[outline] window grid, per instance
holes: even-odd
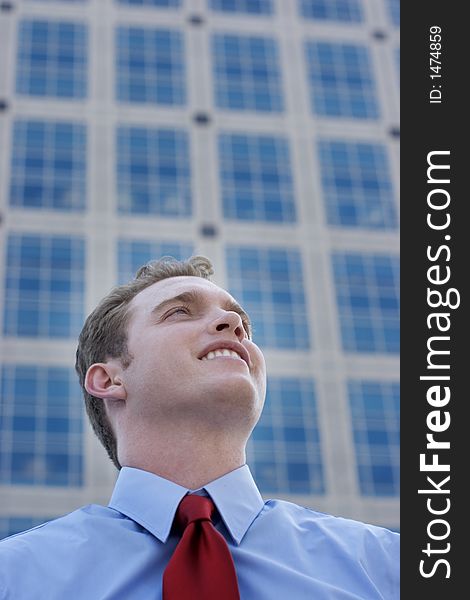
[[[302,16],[309,19],[322,20],[326,20],[355,23],[363,22],[364,18],[361,3],[357,0],[299,0],[299,9]]]
[[[81,396],[75,373],[72,368],[52,367],[39,367],[32,365],[3,365],[1,373],[2,403],[0,407],[1,418],[0,423],[0,484],[13,484],[59,486],[81,486],[83,482],[83,421]]]
[[[116,28],[116,92],[118,101],[136,103],[151,103],[163,105],[182,105],[186,103],[186,96],[184,48],[184,40],[181,31],[162,29],[153,29],[141,27],[121,27]]]
[[[400,27],[400,0],[385,0],[390,20],[392,24],[396,27]]]
[[[367,47],[347,43],[307,42],[305,47],[311,98],[312,111],[319,115],[330,117],[342,117],[364,119],[376,119],[379,115],[379,111],[373,74]]]
[[[119,284],[125,283],[131,280],[141,266],[152,260],[158,259],[164,256],[171,256],[179,260],[187,260],[193,253],[193,248],[192,244],[184,244],[176,242],[158,242],[122,239],[118,243],[118,258]]]
[[[214,68],[215,100],[218,107],[233,110],[246,110],[266,112],[279,112],[283,110],[283,104],[277,43],[274,39],[265,37],[230,35],[214,35],[212,39],[212,52]]]
[[[397,218],[393,196],[393,192],[386,151],[383,145],[360,142],[324,141],[318,143],[321,170],[321,176],[328,224],[346,227],[362,227],[370,229],[392,229],[397,227]]]
[[[361,493],[366,496],[376,496],[399,495],[400,476],[399,399],[399,383],[394,383],[352,380],[348,382],[349,403],[351,414],[358,476]]]
[[[289,349],[305,349],[310,347],[308,320],[304,294],[301,258],[299,251],[295,249],[240,247],[229,246],[226,251],[227,261],[227,271],[229,275],[230,291],[244,306],[252,320],[254,340],[261,346]]]
[[[34,235],[13,233],[8,237],[4,321],[4,331],[5,335],[60,338],[78,336],[83,322],[84,286],[84,241],[77,237]]]
[[[17,120],[14,125],[11,161],[10,205],[31,208],[43,208],[70,211],[81,211],[85,208],[86,182],[86,130],[84,125],[75,123],[31,120]]]
[[[234,134],[221,134],[219,138],[219,166],[225,219],[277,222],[292,222],[296,219],[289,150],[287,140],[281,137]]]
[[[18,533],[28,530],[51,519],[49,518],[43,517],[19,516],[14,517],[0,517],[0,540]]]
[[[150,129],[138,127],[119,127],[117,131],[117,175],[118,209],[120,213],[145,214],[156,214],[169,217],[188,217],[192,214],[191,197],[191,177],[189,161],[189,142],[187,133],[183,130],[169,129]]]
[[[334,253],[332,258],[338,308],[341,327],[343,349],[348,352],[398,353],[400,328],[399,317],[399,262],[397,257],[385,255],[349,254]]]
[[[47,96],[65,98],[84,98],[87,94],[87,69],[88,41],[87,30],[84,24],[75,22],[34,20],[25,19],[19,22],[16,87],[16,93],[37,96]]]
[[[253,433],[248,449],[248,462],[261,489],[266,493],[321,494],[325,493],[323,471],[323,465],[315,396],[313,382],[308,379],[280,378],[269,378],[266,401],[261,418]]]
[[[252,15],[271,15],[273,12],[272,0],[210,0],[210,6],[211,10],[224,12],[237,13],[244,13]]]

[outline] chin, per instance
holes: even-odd
[[[251,377],[238,374],[240,373],[225,373],[219,377],[214,378],[209,382],[208,382],[213,394],[231,397],[238,400],[243,403],[248,402],[257,403],[259,395],[258,389]]]

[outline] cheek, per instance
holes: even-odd
[[[261,374],[266,375],[266,365],[264,356],[260,349],[253,343],[251,352],[252,360],[256,366],[256,370]]]
[[[258,380],[258,388],[259,398],[262,403],[264,403],[265,398],[266,394],[266,376],[264,372],[262,376],[261,373]]]
[[[190,358],[188,351],[179,347],[168,344],[164,346],[159,345],[148,349],[145,357],[144,355],[142,365],[145,365],[145,377],[156,380],[159,385],[167,385],[180,378],[184,373],[188,373],[191,367]]]
[[[260,349],[253,343],[250,354],[255,367],[255,376],[260,394],[263,399],[266,392],[266,365],[264,356]]]

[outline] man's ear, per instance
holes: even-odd
[[[96,363],[90,366],[87,371],[84,384],[88,393],[98,398],[112,400],[125,400],[127,396],[126,390],[119,374],[121,369],[115,364],[111,363]]]

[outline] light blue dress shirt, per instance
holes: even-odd
[[[109,506],[87,505],[63,517],[0,541],[0,599],[8,600],[161,600],[163,572],[180,538],[171,529],[178,503],[190,490],[140,469],[124,467],[120,472]],[[253,480],[248,466],[244,465],[205,486],[199,493],[207,492],[219,510],[214,524],[227,541],[235,563],[241,600],[340,600],[399,599],[399,535],[386,529],[321,513],[281,500],[263,500]]]

